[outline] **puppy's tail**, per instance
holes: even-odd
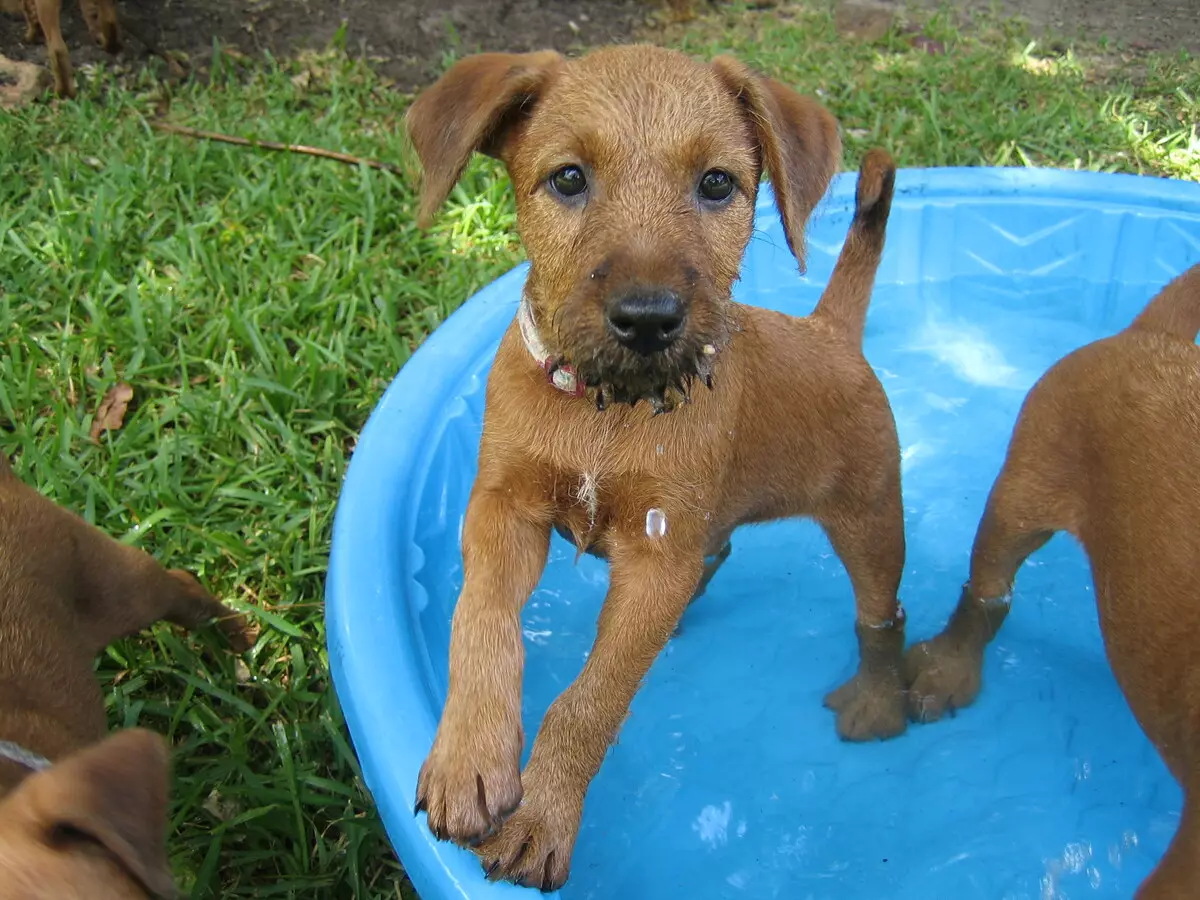
[[[1130,330],[1139,330],[1175,336],[1188,341],[1195,341],[1200,328],[1200,264],[1196,264],[1172,280],[1150,302],[1130,325]]]
[[[823,319],[857,345],[861,345],[866,316],[878,267],[884,247],[886,230],[893,194],[896,169],[891,157],[884,149],[875,148],[866,154],[860,167],[857,185],[855,214],[847,237],[829,282],[813,314],[817,318]]]

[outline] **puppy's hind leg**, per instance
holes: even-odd
[[[1183,810],[1179,827],[1166,852],[1151,874],[1139,887],[1135,895],[1135,900],[1192,900],[1200,889],[1200,806],[1197,802],[1195,793],[1185,787]]]
[[[910,718],[918,722],[931,722],[974,701],[980,688],[984,649],[1001,627],[1009,611],[1012,585],[1017,572],[1026,559],[1047,542],[1057,529],[1047,521],[1042,510],[1050,492],[1011,456],[992,490],[973,545],[969,578],[947,628],[933,639],[915,645],[908,652],[905,663]]]
[[[210,595],[190,573],[179,569],[167,570],[146,552],[120,543],[72,514],[66,513],[70,517],[77,567],[77,607],[86,637],[94,651],[98,652],[115,639],[135,633],[162,619],[192,630],[215,621],[235,651],[242,652],[254,644],[255,630],[245,617],[226,606]]]
[[[870,504],[840,510],[834,515],[819,518],[850,577],[854,590],[857,614],[856,631],[860,652],[860,666],[854,678],[825,697],[825,705],[837,712],[837,732],[843,740],[860,741],[889,738],[901,734],[907,725],[902,667],[904,644],[904,615],[897,598],[904,562],[905,549],[898,472],[891,489]]]

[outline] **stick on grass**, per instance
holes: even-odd
[[[155,122],[151,124],[156,130],[194,138],[221,142],[260,149],[295,153],[330,159],[351,165],[361,165],[399,175],[403,174],[401,168],[392,164],[311,146],[249,139],[227,134],[196,129],[164,122]]]

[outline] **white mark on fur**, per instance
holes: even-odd
[[[590,472],[586,472],[582,475],[580,484],[576,492],[576,500],[587,509],[589,521],[589,533],[594,529],[599,507],[598,486],[598,480],[596,475]]]
[[[667,520],[665,514],[661,509],[656,508],[652,508],[647,511],[645,528],[647,536],[653,539],[658,539],[664,537],[667,532]]]

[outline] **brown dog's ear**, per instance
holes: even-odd
[[[26,779],[3,805],[7,821],[25,820],[31,832],[40,833],[48,846],[68,852],[89,844],[105,851],[154,898],[173,898],[177,895],[166,852],[170,762],[163,738],[144,729],[127,729],[70,756],[46,770]]]
[[[512,126],[522,112],[536,99],[564,59],[555,51],[541,51],[522,54],[487,53],[470,56],[456,63],[435,83],[419,95],[406,114],[407,131],[421,163],[423,178],[418,224],[425,227],[459,178],[474,151],[501,158]]]
[[[711,63],[724,84],[742,103],[755,130],[763,163],[771,180],[785,235],[803,273],[804,267],[804,228],[809,216],[824,194],[840,163],[841,145],[836,119],[816,101],[801,95],[779,82],[756,74],[732,57],[720,56]]]

